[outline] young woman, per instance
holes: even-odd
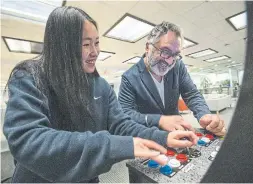
[[[4,130],[10,149],[16,162],[16,167],[13,177],[13,182],[98,182],[99,174],[109,171],[113,164],[123,160],[138,157],[146,157],[155,159],[160,162],[158,154],[167,152],[165,148],[159,145],[174,147],[187,147],[196,144],[197,138],[191,131],[178,131],[170,133],[153,128],[147,128],[132,121],[122,110],[111,87],[104,79],[100,77],[95,67],[95,63],[99,53],[99,38],[96,22],[82,10],[72,7],[62,7],[54,10],[50,15],[46,24],[43,53],[37,58],[18,64],[14,69],[8,82],[9,98],[5,117]],[[183,137],[188,137],[190,141],[179,139]]]

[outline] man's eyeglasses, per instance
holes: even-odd
[[[165,50],[162,50],[158,48],[153,44],[151,44],[154,48],[160,52],[160,56],[165,59],[168,59],[173,58],[173,60],[177,61],[182,59],[182,57],[178,52],[173,54],[172,54],[169,52]]]

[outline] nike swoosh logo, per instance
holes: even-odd
[[[101,98],[101,96],[97,97],[94,96],[94,100],[96,100],[100,98]]]

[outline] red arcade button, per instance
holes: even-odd
[[[188,159],[186,154],[178,154],[176,157],[176,159],[180,161],[181,162],[186,162]]]
[[[194,134],[198,136],[198,137],[202,137],[203,135],[204,134],[198,132]]]
[[[171,150],[167,150],[167,151],[166,155],[169,156],[174,156],[175,154],[175,152]]]
[[[214,138],[214,136],[210,134],[206,134],[205,137],[210,138],[208,139],[213,140]]]

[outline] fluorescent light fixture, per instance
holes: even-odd
[[[247,16],[246,11],[244,11],[230,17],[226,18],[226,21],[237,31],[243,29],[247,27]]]
[[[193,65],[185,64],[185,67],[188,68],[193,67]]]
[[[117,74],[121,74],[125,72],[125,70],[120,70],[115,73]]]
[[[104,51],[100,51],[99,55],[97,59],[99,61],[103,61],[109,58],[116,53],[112,52]]]
[[[115,73],[114,79],[115,78],[117,78],[122,76],[122,74],[126,71],[124,70],[120,70],[116,72]]]
[[[184,49],[197,45],[198,43],[191,40],[187,38],[184,38],[183,45],[183,49]]]
[[[210,69],[205,69],[207,70],[202,70],[202,72],[204,72],[211,73],[215,71],[211,69]]]
[[[204,60],[203,61],[209,62],[213,62],[223,60],[230,58],[229,56],[224,55],[222,56],[217,57]]]
[[[212,49],[209,48],[207,49],[196,52],[186,55],[186,56],[194,58],[204,57],[205,56],[218,53],[218,52]]]
[[[116,75],[118,76],[114,76],[114,78],[118,78],[122,76],[123,75]]]
[[[103,36],[115,39],[132,43],[134,43],[143,38],[153,29],[155,25],[151,23],[139,18],[127,13],[124,16],[112,26]]]
[[[205,68],[204,71],[214,70],[215,69],[209,68]]]
[[[46,23],[46,21],[50,13],[57,7],[63,6],[65,2],[65,1],[60,0],[52,1],[43,1],[39,0],[27,1],[16,1],[5,0],[1,1],[1,14],[24,19],[37,22]]]
[[[142,57],[136,56],[134,57],[133,57],[129,59],[122,62],[123,63],[131,64],[135,64],[139,62],[141,58]]]
[[[21,52],[30,53],[31,51],[31,46],[30,42],[17,40],[6,38],[6,41],[9,47],[12,52]]]
[[[36,54],[40,54],[42,52],[43,48],[43,43],[39,42],[32,41],[20,39],[7,37],[2,37],[7,47],[10,52],[23,53]]]
[[[236,64],[226,66],[229,68],[238,66],[242,66],[244,64],[240,63],[236,63]]]
[[[243,64],[241,63],[236,63],[238,64],[230,65],[234,67],[235,66],[241,66]]]

